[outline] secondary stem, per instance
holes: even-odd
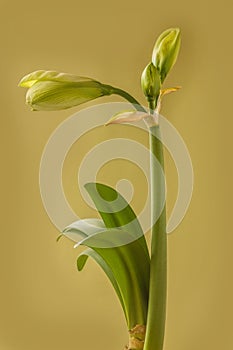
[[[131,95],[125,91],[119,88],[113,87],[109,85],[106,85],[107,89],[110,90],[111,90],[111,94],[115,94],[120,96],[127,100],[129,102],[139,111],[147,113],[147,112],[141,104]]]

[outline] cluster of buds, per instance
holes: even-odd
[[[155,44],[152,55],[152,61],[147,65],[142,74],[141,80],[141,84],[143,92],[148,102],[149,107],[152,111],[155,110],[160,94],[162,85],[167,75],[175,63],[179,52],[180,44],[180,30],[177,28],[172,28],[163,32],[158,38]]]
[[[30,106],[32,110],[58,110],[70,108],[106,95],[110,95],[120,89],[115,89],[108,85],[103,84],[93,79],[59,72],[39,70],[31,73],[27,75],[20,81],[19,86],[28,88],[26,96],[26,103]],[[162,93],[161,87],[168,73],[176,61],[178,55],[180,44],[180,30],[177,28],[172,28],[163,32],[158,38],[153,49],[152,60],[146,67],[142,73],[141,82],[142,90],[147,100],[151,113],[161,105],[161,98],[169,89]],[[114,122],[123,122],[125,115],[119,119],[114,117]],[[141,115],[130,115],[130,118],[141,118]],[[174,92],[178,88],[172,88]]]

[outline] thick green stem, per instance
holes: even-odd
[[[149,296],[148,312],[146,328],[146,336],[143,350],[162,350],[163,346],[165,329],[166,311],[167,285],[167,244],[166,221],[165,190],[164,164],[163,147],[160,135],[160,129],[159,125],[155,125],[149,128],[150,138],[150,144],[151,158],[150,162],[151,176],[151,194],[152,230],[151,253],[150,275]],[[135,98],[123,90],[112,87],[112,93],[119,95],[134,105],[137,110],[147,112],[138,102]],[[157,159],[161,166],[160,170],[154,161],[154,157]],[[153,106],[149,106],[151,111]],[[163,207],[161,214],[160,212],[162,207]],[[161,167],[163,171],[161,172]]]
[[[163,147],[162,143],[160,140],[160,129],[158,124],[150,128],[151,171],[151,189],[152,211],[152,231],[151,254],[150,282],[149,295],[148,315],[146,329],[146,334],[144,350],[162,350],[163,346],[165,325],[166,309],[166,297],[167,275],[167,245],[166,222],[166,210],[164,202],[165,184],[165,180],[163,174],[158,169],[153,161],[153,156],[155,156],[164,170]],[[163,204],[164,206],[162,212],[156,222],[158,211]]]

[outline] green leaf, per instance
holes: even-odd
[[[93,218],[79,220],[67,226],[59,237],[59,239],[64,235],[70,239],[76,242],[80,242],[80,238],[83,239],[89,236],[92,236],[99,232],[105,232],[106,228],[102,220]],[[97,252],[92,249],[87,249],[78,256],[77,263],[77,267],[80,272],[84,267],[88,258],[88,257],[92,257],[99,265],[103,270],[109,279],[113,286],[117,294],[123,309],[125,315],[126,317],[126,312],[125,307],[120,290],[113,274],[111,270],[107,264],[103,259]]]
[[[90,218],[86,218],[88,219],[84,219],[76,221],[69,225],[63,230],[62,234],[69,238],[70,239],[76,242],[79,242],[80,238],[82,239],[88,236],[95,234],[95,233],[105,231],[106,227],[101,219]]]
[[[140,224],[134,212],[131,207],[123,197],[114,189],[104,184],[96,183],[89,183],[84,186],[92,199],[107,228],[115,228],[119,227],[128,232],[131,233],[131,241],[134,239],[139,239],[139,241],[145,251],[146,255],[149,257],[148,249],[144,234]]]
[[[125,313],[127,323],[129,328],[133,327],[137,324],[145,324],[147,315],[148,294],[149,274],[149,265],[150,261],[146,253],[138,239],[126,245],[120,245],[130,233],[124,231],[120,229],[112,229],[107,231],[99,232],[94,235],[85,238],[74,246],[84,245],[94,250],[104,261],[107,266],[107,270],[111,269],[111,275],[107,274],[110,279],[110,281],[118,286],[116,291],[121,303],[123,304],[123,309]],[[111,247],[112,241],[117,241],[118,246],[113,248],[101,248],[101,246]],[[79,265],[80,269],[85,263],[84,258],[80,258]]]
[[[83,238],[93,235],[98,232],[102,232],[106,229],[104,224],[102,220],[98,219],[91,218],[89,219],[85,219],[74,222],[68,226],[64,229],[62,234],[76,242],[80,241],[80,237]],[[117,283],[111,270],[107,264],[99,254],[95,251],[91,249],[87,249],[78,256],[77,263],[77,267],[80,272],[84,267],[88,258],[88,257],[92,257],[100,266],[106,274],[113,286],[117,294],[126,316],[125,308],[119,288]]]
[[[109,279],[115,290],[120,302],[124,312],[124,313],[126,317],[126,312],[125,307],[120,290],[113,274],[112,271],[104,260],[97,252],[92,249],[87,249],[79,255],[77,261],[77,267],[80,272],[84,267],[88,258],[89,257],[93,258],[96,263],[100,266],[105,273]]]
[[[110,187],[102,184],[88,183],[85,187],[92,198],[103,220],[93,221],[97,219],[91,219],[79,221],[70,225],[64,230],[64,234],[72,233],[73,235],[77,234],[84,238],[75,246],[84,245],[92,249],[95,253],[95,259],[106,273],[116,291],[123,308],[129,330],[137,324],[146,324],[148,297],[148,293],[150,262],[149,253],[143,232],[137,217],[128,203],[119,193]],[[81,255],[80,260],[78,258],[78,268],[82,269],[86,262],[87,256]],[[90,228],[90,222],[95,228],[94,230]],[[73,241],[78,239],[73,236]]]
[[[148,291],[150,264],[150,259],[145,237],[137,217],[128,203],[117,191],[107,185],[96,183],[87,183],[85,187],[92,199],[103,220],[105,225],[110,230],[99,232],[93,236],[84,239],[81,244],[84,244],[94,249],[104,260],[110,268],[119,287],[125,307],[127,324],[130,329],[137,324],[146,324],[148,297]],[[102,248],[108,246],[110,248]],[[111,248],[114,244],[116,246]]]

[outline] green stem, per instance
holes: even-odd
[[[148,309],[147,326],[144,350],[162,350],[163,346],[165,326],[166,308],[167,267],[167,245],[166,222],[166,210],[165,203],[161,214],[157,220],[158,215],[158,211],[164,203],[165,181],[163,174],[159,171],[152,159],[155,156],[164,170],[163,146],[160,140],[160,131],[159,124],[150,128],[151,171],[151,178],[152,222],[151,260],[150,275],[149,300]]]
[[[162,350],[163,346],[165,329],[166,311],[167,285],[167,244],[166,221],[166,208],[164,200],[165,196],[165,180],[163,172],[156,165],[153,159],[155,157],[158,161],[163,171],[164,171],[164,165],[163,146],[161,140],[159,125],[155,125],[149,128],[151,158],[150,162],[151,176],[151,194],[152,230],[151,253],[150,276],[149,295],[148,312],[146,328],[146,335],[145,339],[144,350]],[[137,110],[147,112],[138,102],[135,98],[123,90],[112,87],[112,93],[117,94],[124,98],[134,105]],[[160,216],[158,212],[161,210],[162,206],[164,206]],[[149,106],[151,112],[154,106]]]
[[[135,98],[131,95],[125,91],[119,88],[116,88],[109,85],[105,85],[109,92],[110,91],[111,91],[110,94],[115,94],[120,96],[127,100],[129,102],[139,111],[147,113],[147,112]]]

